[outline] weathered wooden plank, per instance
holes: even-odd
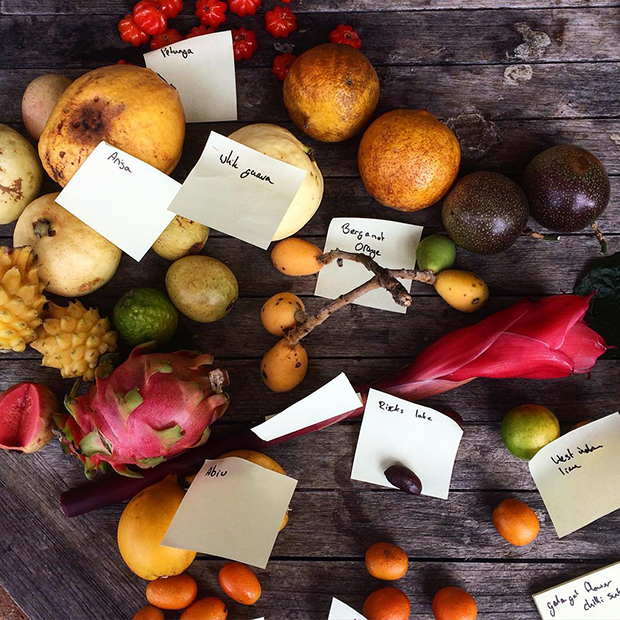
[[[611,7],[617,6],[617,0],[516,0],[512,2],[505,0],[469,0],[465,3],[460,0],[384,0],[380,3],[370,0],[357,0],[353,2],[339,2],[335,0],[295,0],[291,6],[296,13],[321,12],[351,14],[343,16],[345,22],[356,18],[358,13],[364,11],[438,11],[448,9],[466,9],[470,10],[485,9],[531,9],[580,8]],[[92,7],[79,0],[1,0],[0,5],[0,14],[31,15],[93,14]],[[124,0],[105,0],[97,3],[96,13],[100,15],[119,15],[128,12],[132,5]],[[187,2],[182,14],[191,14],[193,10],[193,2]],[[272,3],[267,2],[258,9],[260,14],[271,8]]]
[[[504,119],[571,118],[591,117],[612,118],[620,116],[620,101],[609,85],[618,81],[620,73],[620,63],[584,63],[532,65],[532,74],[526,73],[526,79],[516,84],[506,80],[505,74],[512,66],[498,65],[478,66],[380,67],[378,71],[382,88],[378,113],[404,107],[419,109],[427,108],[441,119],[453,118],[463,113],[480,113],[490,122]],[[282,101],[281,87],[269,69],[251,69],[239,68],[237,72],[238,112],[240,122],[285,122],[289,120]],[[12,110],[9,120],[18,121],[18,111],[24,89],[31,80],[47,69],[0,69],[0,82],[4,85],[0,97],[0,109]],[[65,72],[64,67],[48,68],[53,70]],[[97,64],[107,64],[101,58]]]
[[[540,618],[531,599],[531,594],[602,567],[604,563],[565,564],[525,563],[503,564],[441,562],[441,564],[422,560],[413,560],[406,576],[395,585],[405,591],[412,605],[410,618],[424,620],[432,618],[431,603],[435,592],[446,585],[460,585],[472,593],[476,600],[480,617],[507,620],[536,620]],[[279,620],[315,620],[326,618],[333,595],[360,611],[367,595],[386,584],[369,577],[362,560],[355,562],[271,562],[266,570],[259,572],[265,594],[254,609],[231,607],[234,619],[251,620],[257,613]],[[190,572],[197,577],[206,594],[218,594],[217,573],[220,563],[212,561],[198,561],[192,567]],[[408,543],[415,551],[415,542],[403,541]]]
[[[620,52],[615,42],[620,23],[620,13],[612,7],[576,10],[518,11],[455,11],[449,21],[441,11],[381,12],[356,13],[353,20],[364,42],[364,52],[374,65],[483,64],[513,62],[567,62],[589,60],[620,60]],[[81,68],[116,62],[123,55],[136,62],[144,50],[134,50],[120,39],[116,26],[123,12],[113,16],[91,15],[77,26],[73,15],[38,16],[6,16],[0,23],[0,37],[5,45],[0,65],[4,68],[41,67]],[[298,15],[298,30],[285,41],[298,53],[327,40],[327,34],[336,24],[331,13],[314,13]],[[264,31],[264,17],[257,15],[242,20],[234,15],[227,24],[235,28],[242,24],[257,31],[259,49],[246,66],[271,67],[277,41]],[[180,30],[187,33],[196,23],[196,17],[183,15],[177,20]],[[37,46],[29,44],[35,36],[39,38]],[[454,37],[455,26],[458,22],[459,37]],[[61,47],[53,44],[58,41],[64,41]]]
[[[543,242],[527,238],[519,239],[514,246],[503,253],[492,257],[471,254],[462,250],[458,251],[456,267],[476,272],[488,283],[493,297],[554,294],[571,291],[575,282],[588,265],[599,257],[599,247],[594,237],[575,235],[561,238],[559,242]],[[238,322],[249,321],[254,316],[258,326],[260,305],[270,296],[283,291],[291,291],[298,295],[313,295],[317,276],[292,277],[282,274],[273,267],[269,253],[233,238],[220,236],[208,239],[204,252],[226,263],[237,277],[242,298],[261,298],[246,305],[241,301],[224,322],[208,325],[192,324],[192,329],[205,336],[221,331],[223,326],[241,327]],[[150,251],[139,264],[124,255],[115,277],[101,289],[86,298],[87,302],[109,311],[122,293],[134,286],[163,286],[165,275],[170,263]],[[492,304],[469,318],[450,308],[437,297],[432,287],[419,283],[412,283],[412,295],[424,297],[424,301],[416,304],[409,311],[409,320],[445,319],[447,324],[460,325],[464,320],[473,322],[496,307]],[[398,314],[352,306],[342,311],[324,326],[316,330],[316,334],[333,330],[342,317],[359,317],[360,325],[376,321],[380,316],[386,330],[402,325],[408,319]],[[609,252],[620,250],[620,236],[609,236]],[[322,248],[325,237],[310,236],[305,238]],[[309,309],[315,309],[322,303],[318,297],[308,301]],[[425,232],[437,231],[440,227],[431,224]],[[420,222],[414,215],[406,221],[414,223]],[[11,243],[11,237],[0,239],[0,243]],[[244,331],[250,331],[256,327],[250,322]],[[379,211],[374,217],[390,216]],[[426,299],[435,295],[434,301]]]
[[[485,490],[490,491],[513,492],[536,491],[527,463],[511,455],[503,445],[500,435],[500,421],[507,407],[524,402],[513,398],[509,405],[510,395],[499,401],[492,402],[493,410],[490,414],[492,421],[472,421],[469,417],[479,418],[480,389],[471,391],[454,403],[465,418],[463,438],[457,456],[451,482],[452,492]],[[378,489],[349,480],[350,473],[359,432],[359,421],[332,426],[317,433],[274,446],[269,452],[289,474],[299,480],[298,490],[351,492]],[[265,411],[265,404],[260,404],[264,399],[256,398],[256,407],[250,412],[248,399],[233,389],[231,408],[213,428],[215,434],[229,432],[260,421],[260,414]],[[54,470],[71,488],[85,483],[82,466],[77,460],[63,453],[54,441],[36,455],[46,462],[41,470]],[[575,420],[596,412],[602,416],[613,410],[613,406],[607,410],[602,409],[603,398],[599,398],[589,406],[587,411],[581,412],[567,406],[565,402],[550,402],[559,397],[560,390],[551,389],[551,394],[541,401],[553,408],[561,420],[564,431],[571,430]],[[237,365],[232,365],[233,381],[242,379],[237,373]],[[31,456],[14,456],[19,459],[31,459]],[[486,400],[481,408],[485,408]]]
[[[479,379],[452,391],[425,401],[428,405],[450,407],[459,412],[467,423],[498,425],[509,408],[529,402],[544,404],[557,414],[565,430],[587,417],[600,417],[618,410],[618,397],[614,389],[617,382],[618,362],[602,360],[598,362],[590,377],[582,375],[547,381]],[[260,377],[258,359],[226,359],[222,351],[207,340],[199,340],[195,347],[216,354],[216,362],[230,372],[231,384],[227,389],[231,396],[231,406],[221,421],[222,425],[260,423],[266,415],[278,413],[328,382],[341,372],[345,372],[354,385],[375,381],[403,367],[429,342],[422,331],[419,344],[414,348],[400,347],[395,351],[386,346],[385,353],[402,353],[404,357],[371,359],[362,357],[370,338],[362,342],[357,350],[347,351],[357,341],[346,337],[341,340],[343,354],[357,353],[358,357],[326,359],[322,350],[309,345],[310,359],[309,371],[304,381],[290,393],[274,394],[265,387]],[[72,388],[73,380],[62,380],[55,369],[40,368],[40,359],[16,359],[15,354],[4,354],[0,358],[0,391],[20,381],[37,381],[50,386],[61,399]],[[261,356],[264,350],[243,349],[246,355]],[[322,435],[314,435],[315,441],[320,442]],[[515,484],[514,476],[509,485]]]

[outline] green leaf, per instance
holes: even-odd
[[[156,430],[155,432],[160,440],[164,448],[170,449],[182,438],[185,433],[181,429],[180,425],[176,425],[170,428],[161,430]]]
[[[125,394],[119,393],[115,393],[117,400],[117,404],[120,413],[125,421],[126,421],[134,410],[143,403],[143,399],[140,394],[138,388],[134,388]]]
[[[586,324],[602,336],[608,346],[620,347],[620,252],[597,260],[592,267],[576,284],[574,290],[574,294],[585,295],[595,293],[585,317]],[[606,358],[613,358],[620,359],[620,349],[610,349],[605,355]]]
[[[166,457],[155,457],[142,459],[136,462],[137,465],[141,467],[148,468],[156,467],[158,465],[167,460]]]
[[[83,437],[79,444],[80,451],[84,456],[89,457],[93,456],[95,454],[101,454],[110,455],[111,453],[98,430],[99,429],[95,429]]]

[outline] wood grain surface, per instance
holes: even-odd
[[[620,513],[614,513],[559,541],[524,462],[510,455],[502,444],[498,425],[509,407],[536,401],[555,411],[565,431],[583,419],[600,417],[617,410],[620,402],[619,361],[599,361],[592,375],[551,381],[479,380],[428,401],[431,406],[449,405],[464,416],[464,435],[456,461],[449,500],[413,497],[349,480],[360,422],[348,422],[276,447],[272,454],[299,483],[287,528],[280,534],[269,567],[258,573],[265,593],[254,609],[231,604],[229,620],[324,620],[333,595],[360,610],[367,594],[381,585],[364,570],[363,553],[372,542],[392,539],[410,555],[410,570],[400,584],[412,602],[411,618],[430,619],[432,594],[446,584],[464,585],[476,598],[481,620],[536,620],[531,594],[619,559]],[[620,251],[620,45],[620,6],[617,0],[292,0],[290,7],[298,14],[300,30],[285,41],[297,53],[322,42],[338,23],[352,24],[362,34],[364,51],[377,68],[381,82],[380,112],[399,107],[426,108],[453,127],[463,151],[462,172],[494,169],[519,180],[527,162],[542,149],[557,143],[577,143],[589,149],[604,163],[611,177],[612,202],[598,223],[608,236],[610,252]],[[230,373],[232,406],[213,432],[240,428],[281,410],[345,370],[353,382],[367,382],[396,370],[447,331],[467,325],[524,297],[571,292],[576,279],[598,256],[598,242],[586,231],[565,236],[557,243],[521,239],[506,253],[486,258],[459,251],[457,266],[475,271],[489,283],[492,295],[488,306],[474,316],[452,311],[427,285],[413,285],[414,304],[405,316],[352,306],[331,318],[308,338],[309,373],[302,385],[290,394],[270,394],[259,377],[259,359],[276,341],[260,326],[259,311],[267,297],[287,289],[303,297],[310,310],[322,304],[313,294],[316,277],[289,278],[274,270],[267,253],[212,230],[204,252],[227,263],[239,280],[240,298],[229,317],[215,324],[201,325],[182,319],[178,344],[208,350]],[[114,537],[122,505],[66,521],[59,511],[58,494],[84,481],[81,467],[53,443],[35,455],[0,454],[0,553],[0,582],[32,620],[128,620],[144,603],[144,583],[124,567]],[[141,53],[121,43],[115,24],[131,8],[126,0],[0,0],[0,120],[22,131],[20,97],[31,78],[53,70],[75,77],[89,69],[125,59],[138,63]],[[277,122],[301,136],[291,123],[282,102],[281,86],[270,71],[275,41],[263,31],[264,12],[276,3],[266,0],[256,16],[243,21],[232,15],[224,27],[255,26],[259,40],[258,54],[237,66],[239,122],[188,125],[183,157],[173,176],[182,181],[195,163],[211,130],[226,134],[249,122]],[[331,218],[349,215],[384,218],[424,225],[425,234],[442,230],[438,206],[409,215],[381,207],[365,192],[356,168],[358,137],[341,144],[322,144],[307,138],[326,180],[322,207],[299,235],[321,246]],[[139,264],[125,255],[115,279],[83,301],[109,313],[119,296],[131,286],[161,286],[169,263],[151,252]],[[536,543],[524,548],[510,547],[494,530],[490,517],[493,506],[506,497],[520,497],[536,510],[542,529]],[[19,381],[40,381],[62,396],[71,386],[53,369],[41,368],[38,353],[30,350],[0,356],[0,391]],[[203,595],[218,594],[217,571],[223,561],[201,555],[191,568]],[[183,30],[196,25],[190,0],[176,24]],[[0,226],[0,244],[11,245],[12,226]],[[0,600],[0,617],[10,618],[9,613]],[[58,191],[49,179],[43,191]]]

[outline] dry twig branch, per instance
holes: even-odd
[[[433,285],[436,279],[435,273],[429,271],[410,269],[387,269],[382,267],[367,255],[358,253],[353,253],[336,249],[318,257],[319,261],[325,265],[337,261],[338,265],[342,267],[344,259],[362,264],[369,271],[374,274],[373,278],[347,293],[328,303],[316,313],[309,315],[300,312],[297,318],[299,324],[286,332],[286,338],[293,345],[297,344],[315,328],[326,320],[336,311],[348,305],[370,291],[380,288],[383,288],[390,292],[395,302],[400,305],[406,307],[410,306],[412,302],[411,296],[397,278],[411,280]]]

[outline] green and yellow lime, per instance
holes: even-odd
[[[560,436],[560,427],[557,417],[548,409],[539,405],[528,404],[514,408],[507,413],[501,423],[501,436],[506,446],[511,453],[521,459],[529,460],[543,447]]]
[[[451,268],[455,261],[456,255],[456,247],[452,240],[445,235],[439,234],[434,234],[422,240],[417,249],[416,255],[418,267],[423,270],[429,270],[438,273],[443,270]]]
[[[155,340],[159,346],[170,340],[176,331],[178,323],[178,311],[163,292],[152,288],[136,288],[126,292],[115,305],[113,312],[113,322],[120,336],[128,345],[132,346]]]

